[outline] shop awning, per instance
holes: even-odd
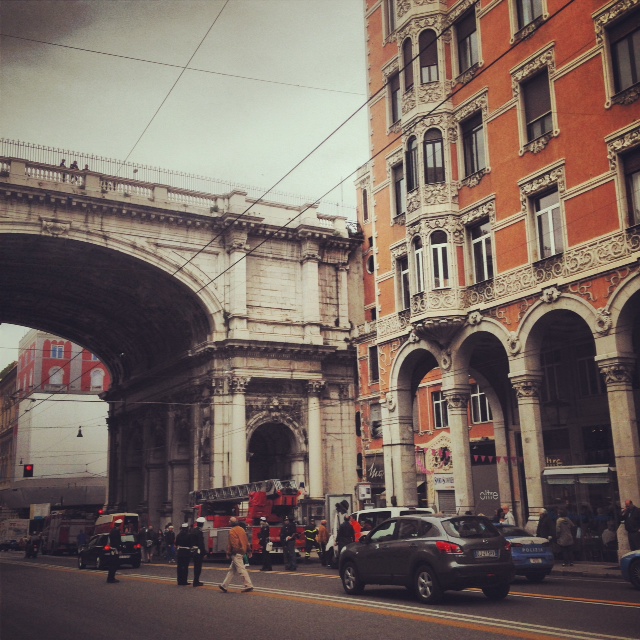
[[[605,484],[611,482],[612,474],[615,470],[607,465],[585,465],[583,466],[564,466],[545,468],[543,471],[543,478],[546,483],[558,485],[563,484]]]

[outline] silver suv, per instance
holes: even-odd
[[[475,516],[440,517],[417,514],[392,518],[380,524],[357,542],[347,545],[339,557],[339,570],[345,592],[351,595],[361,594],[366,584],[402,585],[413,591],[419,601],[431,604],[439,601],[446,590],[460,590],[471,587],[479,587],[490,600],[501,600],[509,594],[510,584],[515,574],[509,543],[487,518]]]

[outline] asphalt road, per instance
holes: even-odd
[[[26,560],[19,553],[1,553],[0,558],[0,640],[94,640],[126,638],[157,640],[202,638],[220,640],[251,637],[274,640],[298,640],[424,638],[478,640],[503,638],[597,640],[616,638],[640,638],[640,592],[621,580],[553,576],[537,586],[517,578],[506,601],[490,603],[480,591],[449,592],[438,606],[420,606],[404,588],[367,587],[362,597],[347,597],[336,571],[315,564],[301,565],[295,574],[278,570],[265,574],[252,567],[251,576],[256,588],[253,593],[239,593],[240,585],[225,595],[217,587],[226,574],[226,565],[206,562],[202,577],[205,587],[177,587],[174,565],[144,564],[138,569],[121,569],[118,584],[106,584],[106,572],[78,569],[75,558],[47,556]]]

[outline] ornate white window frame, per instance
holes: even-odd
[[[608,157],[610,169],[614,172],[614,177],[616,188],[619,218],[622,229],[627,228],[629,224],[627,212],[629,206],[626,181],[623,167],[621,162],[619,162],[619,156],[626,152],[640,147],[640,124],[635,123],[605,138],[607,146]]]
[[[387,134],[394,133],[398,133],[401,131],[402,111],[403,113],[402,78],[398,78],[400,85],[400,116],[397,122],[393,122],[392,107],[392,100],[390,84],[390,77],[396,73],[400,74],[400,64],[399,59],[397,56],[382,69],[383,76],[383,80],[386,90],[386,106],[387,128]]]
[[[453,85],[458,84],[466,84],[474,77],[483,65],[481,27],[481,23],[478,12],[478,4],[477,0],[463,0],[452,8],[446,19],[445,28],[449,28],[454,35],[451,39],[451,54],[452,72],[454,76]],[[478,47],[478,62],[463,72],[459,67],[459,60],[456,27],[456,23],[461,16],[469,9],[473,9],[475,13],[477,39]]]
[[[403,146],[395,151],[386,158],[387,168],[387,174],[389,187],[390,217],[390,225],[399,224],[404,225],[406,222],[406,213],[402,215],[396,215],[396,203],[395,184],[393,178],[393,168],[402,164],[405,183],[405,192],[406,190],[406,184],[405,161],[404,156],[405,152],[403,143]]]
[[[538,28],[548,20],[549,16],[547,4],[547,0],[541,0],[542,4],[542,14],[524,27],[520,28],[518,21],[518,11],[517,6],[518,0],[509,0],[509,6],[510,22],[512,35],[510,40],[510,44],[515,44],[530,37]]]
[[[484,176],[491,171],[490,163],[487,124],[488,116],[488,90],[484,89],[482,92],[471,98],[460,106],[452,115],[452,121],[454,124],[450,131],[450,142],[457,142],[458,175],[464,175],[464,146],[462,136],[462,122],[477,112],[481,112],[483,124],[483,130],[485,157],[485,167],[471,175],[465,177],[458,181],[457,186],[459,191],[464,185],[471,188],[478,185]]]
[[[465,264],[466,282],[476,284],[473,254],[473,249],[471,239],[471,228],[480,222],[489,221],[491,226],[490,234],[493,262],[493,269],[494,275],[497,271],[495,246],[494,227],[496,220],[496,196],[494,194],[466,208],[460,212],[460,221],[464,228],[465,232],[465,247],[464,256]]]
[[[546,191],[556,188],[558,192],[559,204],[562,221],[562,227],[563,243],[566,251],[568,247],[566,232],[566,220],[564,202],[564,197],[566,189],[565,164],[564,159],[545,168],[533,175],[520,180],[518,184],[522,211],[525,215],[527,230],[529,261],[530,265],[543,259],[538,254],[538,238],[535,212],[532,206],[533,199]]]
[[[617,104],[628,105],[640,99],[640,86],[634,85],[616,94],[615,89],[613,67],[613,62],[607,28],[619,20],[626,14],[631,12],[640,7],[640,0],[620,0],[617,2],[611,3],[593,14],[594,25],[597,44],[601,52],[603,64],[604,83],[606,95],[605,108],[608,109]]]
[[[557,137],[560,132],[557,120],[557,111],[555,98],[554,75],[556,69],[555,62],[555,44],[551,44],[533,55],[511,71],[512,88],[517,107],[519,126],[519,136],[520,144],[519,155],[522,156],[528,152],[536,154],[545,148],[553,137]],[[547,69],[549,85],[552,120],[552,131],[545,134],[531,141],[528,141],[524,98],[521,89],[522,84],[545,69]]]

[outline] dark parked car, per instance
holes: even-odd
[[[501,600],[508,595],[514,575],[514,566],[511,555],[510,544],[487,518],[474,516],[437,517],[416,515],[393,518],[383,522],[356,543],[349,544],[340,555],[340,574],[345,592],[354,595],[362,592],[366,584],[402,585],[413,591],[419,601],[430,604],[439,601],[446,590],[460,590],[471,587],[479,587],[490,600]]]
[[[500,532],[511,544],[512,557],[514,562],[516,575],[524,576],[531,582],[541,582],[552,570],[555,560],[550,540],[530,534],[525,530],[512,525],[496,524],[496,527]]]
[[[78,568],[83,569],[88,566],[92,566],[97,569],[107,569],[113,557],[113,551],[109,543],[109,538],[108,534],[99,534],[92,537],[86,546],[81,547],[78,552]],[[141,563],[141,545],[137,543],[135,536],[130,534],[124,534],[122,537],[122,548],[119,558],[120,565],[130,564],[133,568],[138,568]]]
[[[19,540],[13,539],[11,540],[7,540],[1,543],[0,544],[0,551],[20,551],[20,545]]]

